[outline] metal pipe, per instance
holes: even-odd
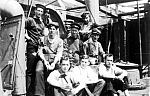
[[[85,2],[87,6],[87,8],[90,13],[92,17],[93,18],[91,18],[93,23],[95,23],[99,24],[99,20],[100,22],[99,17],[99,0],[85,0]]]
[[[1,17],[4,18],[5,17],[9,17],[18,15],[22,15],[20,14],[24,15],[24,13],[23,9],[19,3],[17,1],[13,0],[0,0],[1,3],[0,4]]]
[[[138,0],[137,1],[137,5],[138,19],[138,27],[139,37],[139,41],[140,51],[139,49],[140,53],[140,61],[139,68],[140,74],[140,78],[142,78],[142,50],[141,39],[141,35],[140,22],[140,17],[139,4]]]

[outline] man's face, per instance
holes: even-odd
[[[57,30],[55,26],[51,26],[48,30],[49,30],[49,36],[50,38],[54,38],[55,34],[56,36]]]
[[[83,18],[85,22],[85,24],[89,24],[88,23],[90,19],[89,15],[87,15]]]
[[[44,10],[43,9],[38,7],[35,11],[35,15],[40,18],[44,12]]]
[[[92,39],[94,42],[98,41],[99,37],[99,34],[92,34]]]
[[[113,56],[109,57],[106,57],[105,64],[107,67],[111,67],[113,62]]]
[[[63,60],[61,66],[61,70],[65,73],[66,71],[67,73],[70,67],[70,61],[68,60]]]
[[[82,59],[80,63],[81,63],[81,67],[84,68],[86,68],[89,64],[89,60],[87,59]]]
[[[67,32],[68,33],[70,33],[71,28],[70,27],[72,26],[68,25],[65,25]]]
[[[76,39],[78,38],[79,34],[79,32],[77,28],[71,28],[72,37]]]

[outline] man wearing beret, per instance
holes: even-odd
[[[37,64],[36,68],[36,72],[35,87],[35,91],[34,95],[39,96],[45,96],[45,88],[48,86],[45,86],[45,77],[44,77],[47,73],[48,71],[44,71],[45,70],[44,67],[48,68],[46,69],[49,70],[53,70],[54,68],[57,69],[59,67],[58,64],[59,61],[62,56],[63,48],[63,41],[62,39],[58,37],[58,30],[59,26],[57,22],[51,22],[48,26],[49,33],[47,37],[46,35],[44,39],[44,45],[46,46],[41,47],[38,52],[38,54],[40,58],[40,59]],[[47,72],[45,73],[43,72]]]
[[[33,17],[29,17],[27,18],[25,24],[26,34],[25,38],[26,36],[27,46],[27,55],[26,53],[27,59],[27,65],[26,76],[26,80],[27,96],[34,91],[32,90],[33,88],[35,73],[35,68],[38,60],[37,55],[38,47],[39,47],[41,43],[40,41],[42,40],[39,38],[43,36],[44,29],[45,27],[43,21],[42,23],[42,18],[41,18],[43,14],[45,7],[43,5],[37,4],[36,3],[36,7],[34,13],[35,11],[35,15]]]
[[[101,31],[97,28],[94,27],[92,30],[91,37],[85,42],[84,43],[84,50],[87,55],[89,55],[90,62],[91,61],[94,59],[98,59],[99,61],[100,62],[102,58],[105,53],[100,42],[98,42],[99,35],[101,34]]]
[[[74,58],[73,62],[75,65],[79,63],[79,57],[81,54],[85,54],[82,52],[84,52],[83,49],[83,42],[79,39],[80,37],[79,35],[79,31],[81,27],[78,23],[72,23],[71,26],[71,36],[65,40],[63,41],[68,43],[65,44],[68,44],[68,50],[73,53],[73,60]]]

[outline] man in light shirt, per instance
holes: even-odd
[[[90,64],[89,61],[88,57],[87,55],[83,55],[81,58],[80,64],[79,66],[75,66],[72,70],[73,77],[72,81],[78,83],[78,82],[84,84],[84,82],[87,87],[88,88],[85,88],[86,92],[85,95],[89,94],[87,95],[94,94],[91,96],[100,96],[102,90],[105,84],[105,81],[103,79],[99,79],[98,77],[98,73],[94,72],[96,71],[92,69],[91,66],[87,66]],[[92,93],[87,92],[89,91]]]
[[[74,96],[74,95],[78,96],[82,96],[81,93],[83,91],[81,91],[84,87],[84,85],[80,84],[80,85],[76,87],[72,85],[74,85],[72,81],[71,83],[71,75],[72,75],[74,74],[70,74],[69,70],[71,66],[70,67],[70,63],[69,58],[67,58],[63,57],[60,61],[60,68],[51,72],[47,79],[48,83],[52,85],[54,88],[54,96]]]
[[[110,92],[110,94],[114,94],[114,96],[117,96],[117,91],[119,90],[124,91],[125,96],[130,96],[128,90],[128,86],[127,82],[128,84],[127,75],[127,71],[124,70],[120,68],[115,66],[113,63],[113,55],[111,54],[107,54],[104,59],[105,59],[105,63],[104,64],[100,64],[99,69],[99,75],[104,78],[104,79],[106,82],[106,87],[105,89],[107,93]]]
[[[55,68],[57,69],[59,67],[59,63],[58,63],[62,55],[63,49],[63,40],[60,38],[59,38],[57,34],[59,26],[57,22],[51,22],[48,26],[49,33],[47,37],[44,37],[44,39],[43,46],[39,48],[38,53],[38,54],[40,58],[40,59],[37,64],[36,69],[35,87],[35,93],[33,94],[40,96],[45,96],[45,91],[47,86],[45,86],[46,82],[45,84],[46,79],[44,79],[48,76],[46,76],[49,72],[49,70],[52,70]],[[48,70],[46,70],[47,68]]]
[[[98,42],[99,36],[101,33],[101,31],[97,28],[93,28],[92,30],[91,37],[86,41],[85,41],[83,45],[84,45],[84,50],[85,52],[84,53],[88,55],[89,55],[90,62],[91,61],[94,59],[100,60],[98,61],[101,62],[101,60],[105,54],[105,53],[100,42]]]

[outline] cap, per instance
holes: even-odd
[[[64,21],[65,23],[65,25],[71,25],[74,21],[75,20],[68,19]]]
[[[50,11],[49,7],[48,9],[47,7],[45,10],[45,13],[49,13]]]
[[[35,4],[36,6],[36,8],[42,8],[44,11],[46,8],[44,5],[40,4]]]
[[[81,28],[81,26],[77,23],[72,23],[71,26],[71,28],[77,28],[79,31]]]
[[[50,22],[47,27],[50,28],[51,26],[55,26],[57,29],[59,26],[60,25],[56,22]]]
[[[93,28],[101,29],[101,31],[104,27],[100,25],[96,24],[98,23],[94,23],[90,26],[90,30],[95,29]]]
[[[84,55],[79,56],[82,58],[80,59],[88,59],[89,57],[89,56],[84,54]]]
[[[88,14],[89,16],[89,12],[87,11],[85,12],[80,16],[83,18],[85,18]]]
[[[100,35],[101,33],[101,31],[99,29],[95,28],[92,29],[92,34],[96,34]]]

